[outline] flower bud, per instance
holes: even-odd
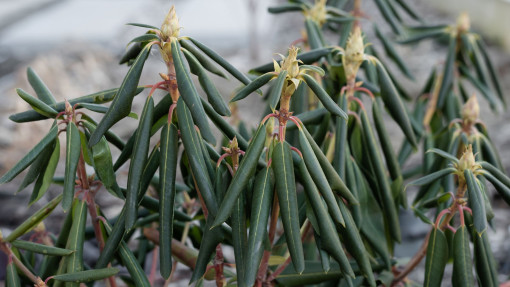
[[[480,109],[477,99],[475,95],[474,95],[469,98],[469,99],[464,105],[461,112],[462,119],[464,123],[468,125],[472,125],[477,121],[479,117]]]
[[[282,70],[286,70],[288,73],[288,77],[293,78],[297,77],[299,73],[299,60],[297,60],[297,55],[299,48],[293,46],[289,48],[289,53],[287,57],[283,60],[281,67]]]
[[[344,55],[343,56],[343,60],[344,68],[347,79],[355,78],[360,66],[364,60],[364,45],[363,38],[361,33],[361,29],[357,26],[354,30],[350,35],[347,41]]]
[[[469,170],[467,169],[474,171],[476,164],[475,157],[472,150],[472,146],[471,144],[466,147],[466,148],[459,161],[457,168],[457,170],[463,173],[464,171],[465,170]]]
[[[326,21],[327,12],[326,7],[326,0],[316,0],[315,5],[309,10],[305,11],[305,16],[311,19],[316,22],[319,26],[320,28]]]
[[[172,37],[178,37],[180,28],[178,18],[175,9],[176,8],[172,5],[161,27],[161,32],[163,41],[167,41]]]
[[[456,22],[457,28],[457,30],[459,34],[462,33],[469,31],[470,27],[470,20],[469,16],[466,12],[462,12],[457,19],[457,24]]]

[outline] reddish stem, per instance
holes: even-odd
[[[291,151],[292,150],[299,154],[300,157],[303,158],[303,156],[300,150],[295,147],[291,147]]]
[[[280,117],[276,114],[273,113],[266,115],[261,122],[261,124],[264,124],[269,118],[273,117],[277,118]]]
[[[368,95],[373,99],[375,99],[375,97],[371,91],[363,87],[356,87],[355,86],[354,91],[357,91],[362,92]]]
[[[448,214],[452,212],[448,209],[443,209],[445,210],[442,210],[439,214],[436,219],[435,226],[435,228],[439,228],[439,225],[443,216],[446,214]]]

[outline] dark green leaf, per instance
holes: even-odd
[[[208,76],[204,68],[200,64],[196,58],[190,52],[185,49],[182,49],[183,53],[185,56],[190,67],[191,72],[197,75],[199,79],[200,84],[202,88],[206,93],[209,102],[217,113],[223,116],[230,116],[231,114],[230,110],[227,104],[223,100],[221,95],[217,89],[214,84]]]
[[[48,118],[55,118],[58,113],[57,111],[43,101],[32,96],[21,89],[17,88],[19,89],[16,89],[17,94],[25,101],[38,113]]]
[[[20,287],[20,279],[15,264],[12,262],[11,262],[7,264],[6,275],[6,282],[5,282],[7,287]]]
[[[67,124],[66,137],[66,155],[65,172],[64,185],[62,205],[63,210],[67,212],[71,207],[73,201],[76,175],[77,168],[81,153],[81,143],[78,129],[73,121]]]
[[[205,56],[194,46],[187,41],[183,39],[180,39],[179,42],[183,48],[184,48],[192,54],[199,62],[201,66],[210,72],[226,79],[228,79],[228,76],[222,71],[213,63]]]
[[[303,248],[301,241],[296,190],[293,165],[292,160],[292,156],[289,144],[285,142],[278,142],[274,148],[272,159],[272,165],[275,176],[277,196],[278,196],[284,230],[288,248],[296,272],[301,273],[305,270]]]
[[[444,65],[443,73],[443,77],[441,83],[441,87],[439,91],[437,104],[438,108],[443,108],[446,100],[447,95],[448,95],[452,85],[454,74],[454,69],[456,53],[457,39],[454,35],[450,35],[449,40],[449,46],[448,51],[447,58]]]
[[[360,114],[363,130],[363,135],[371,164],[374,170],[375,177],[379,187],[376,191],[378,192],[378,197],[380,200],[380,204],[384,213],[385,222],[391,234],[392,238],[400,243],[401,237],[399,225],[398,210],[393,197],[391,189],[382,160],[368,117],[365,111],[361,110]]]
[[[329,253],[337,261],[341,268],[343,274],[354,277],[354,274],[343,249],[334,224],[331,218],[327,213],[327,209],[322,200],[316,186],[313,181],[303,160],[297,156],[294,156],[294,162],[297,167],[304,188],[316,217],[318,218],[317,223],[319,226],[321,248]]]
[[[155,41],[159,41],[160,40],[158,36],[155,34],[150,33],[146,34],[136,37],[129,42],[128,45],[132,43],[145,42]]]
[[[413,147],[417,147],[417,143],[408,115],[406,108],[403,103],[393,83],[389,77],[387,72],[380,62],[377,62],[376,64],[381,92],[380,94],[390,114],[396,122],[401,128],[405,135],[407,139],[413,146]]]
[[[474,224],[474,228],[478,236],[480,236],[486,231],[487,227],[487,221],[484,201],[482,193],[483,192],[480,188],[478,181],[471,170],[467,169],[463,171],[467,186],[468,198],[468,203],[472,210],[473,214]]]
[[[160,238],[160,247],[159,251],[160,261],[160,273],[167,280],[172,270],[171,253],[171,239],[173,235],[174,205],[174,200],[176,192],[175,187],[175,181],[177,164],[178,150],[178,131],[176,125],[169,123],[163,127],[161,134],[161,142],[160,175],[160,214],[159,218]]]
[[[82,283],[91,282],[103,279],[116,275],[120,270],[116,268],[105,268],[103,269],[95,269],[89,270],[58,275],[53,276],[52,279],[65,282]]]
[[[177,40],[173,38],[171,43],[172,47],[172,55],[174,63],[179,92],[182,98],[190,110],[193,120],[198,127],[204,139],[213,144],[215,143],[214,135],[211,133],[205,112],[200,100],[200,98],[189,73],[186,69],[183,62],[183,58],[181,57],[180,46]]]
[[[265,125],[260,125],[240,163],[239,167],[233,178],[231,183],[220,206],[219,211],[213,224],[214,228],[227,220],[241,192],[243,191],[249,180],[253,175],[255,173],[258,161],[264,147],[266,136]]]
[[[307,7],[303,5],[296,3],[288,3],[273,7],[268,7],[268,12],[274,14],[276,14],[288,12],[302,11]]]
[[[336,199],[331,188],[314,152],[303,131],[301,130],[299,133],[299,141],[304,161],[309,172],[315,184],[320,191],[328,207],[328,210],[333,220],[340,224],[345,226],[345,222],[339,207]]]
[[[148,57],[152,45],[146,45],[137,57],[125,77],[110,106],[108,111],[99,123],[96,129],[90,138],[89,145],[91,146],[95,145],[108,130],[116,123],[130,114],[133,99],[137,92],[138,84],[145,62]]]
[[[73,250],[65,249],[60,248],[46,245],[32,242],[28,241],[19,240],[15,240],[10,243],[14,246],[19,249],[30,251],[37,253],[46,255],[59,256],[65,256],[69,255],[74,252]]]
[[[56,101],[50,90],[48,88],[35,72],[31,67],[27,67],[27,77],[30,84],[34,90],[38,98],[46,104],[51,105],[56,103]]]
[[[481,174],[486,178],[486,179],[490,181],[499,194],[505,201],[508,204],[510,204],[510,187],[504,184],[497,178],[492,174],[486,171]]]
[[[78,103],[94,103],[98,104],[108,102],[112,100],[117,93],[118,89],[111,89],[69,100],[69,103],[73,106]],[[36,121],[47,119],[47,117],[33,110],[30,110],[18,113],[17,113],[10,116],[9,119],[13,121],[18,123]],[[51,108],[58,112],[61,112],[65,110],[65,101],[50,105]],[[136,89],[135,94],[138,94],[144,89],[140,87]]]
[[[465,225],[461,225],[456,231],[454,236],[453,243],[453,271],[452,280],[453,286],[461,286],[463,287],[474,286],[474,280],[472,270],[472,260],[470,252],[469,241],[469,234]]]
[[[282,70],[278,75],[278,76],[272,88],[268,98],[270,109],[274,112],[279,101],[282,93],[283,92],[282,90],[286,81],[287,74],[287,70]]]
[[[418,186],[425,185],[429,184],[438,180],[449,174],[455,173],[456,169],[452,167],[448,167],[448,168],[443,169],[430,174],[423,177],[415,180],[407,184],[407,186],[418,185]]]
[[[71,229],[69,234],[69,238],[66,246],[66,250],[67,249],[75,251],[67,257],[67,272],[70,273],[82,271],[84,267],[83,252],[85,233],[86,222],[87,216],[87,204],[85,200],[81,200],[76,199],[73,205],[72,214],[73,212],[73,221]],[[79,284],[74,284],[70,286],[79,286]]]
[[[248,240],[247,255],[246,260],[244,263],[244,267],[246,271],[244,284],[247,286],[253,286],[257,274],[264,249],[263,240],[267,233],[267,227],[269,215],[273,198],[274,186],[275,180],[271,167],[267,167],[258,173],[255,179],[254,193],[252,199],[252,204],[250,220],[250,231]]]
[[[487,52],[487,48],[484,43],[481,37],[477,37],[477,44],[483,56],[490,75],[491,77],[492,83],[500,100],[502,101],[506,108],[506,103],[504,95],[502,91],[501,85],[499,79],[498,80],[498,75]]]
[[[60,143],[58,137],[55,142],[51,156],[45,164],[44,170],[40,173],[34,186],[34,189],[30,198],[29,205],[33,204],[33,203],[38,201],[46,192],[51,184],[57,167],[60,156]]]
[[[446,238],[444,234],[440,229],[434,228],[431,232],[429,236],[426,259],[425,264],[425,270],[424,287],[441,286],[444,270],[446,264],[448,259],[448,243]]]
[[[499,286],[498,277],[498,269],[497,264],[492,252],[487,233],[487,231],[480,236],[473,236],[474,250],[475,267],[478,278],[479,286],[486,286],[495,287]]]
[[[336,104],[322,87],[316,82],[314,78],[308,75],[305,74],[301,75],[306,83],[311,89],[315,94],[327,110],[334,115],[347,119],[347,114],[341,109]]]
[[[392,179],[394,180],[401,176],[401,172],[399,164],[394,152],[391,140],[386,128],[382,115],[382,107],[378,97],[373,103],[372,110],[373,115],[374,123],[380,142],[381,148],[383,152],[386,162],[387,167]]]
[[[255,91],[267,83],[275,77],[277,75],[273,72],[268,72],[258,77],[249,83],[235,94],[235,96],[229,101],[232,102],[238,101],[245,98],[253,92]]]
[[[385,52],[388,56],[389,58],[393,60],[396,65],[397,65],[404,75],[406,75],[409,79],[414,80],[414,77],[407,66],[404,61],[400,56],[391,43],[390,44],[389,38],[382,34],[380,30],[377,27],[377,25],[374,25],[374,29],[376,33],[376,35],[383,45]]]
[[[224,68],[224,69],[241,82],[246,85],[250,84],[250,80],[242,73],[224,59],[218,54],[203,44],[196,40],[190,37],[187,38],[214,61]]]
[[[393,33],[399,35],[403,34],[402,27],[398,21],[398,20],[386,1],[384,0],[376,0],[375,2],[378,7],[379,10],[385,19],[392,29]]]
[[[126,25],[134,26],[144,28],[146,28],[158,30],[160,29],[156,27],[151,25],[138,23],[127,23]]]
[[[127,206],[126,221],[126,229],[129,230],[135,222],[137,217],[137,204],[143,170],[147,161],[147,156],[149,148],[150,134],[150,129],[152,125],[152,118],[154,110],[154,103],[152,97],[148,97],[143,109],[139,126],[133,149],[133,154],[129,170],[127,187],[126,208]]]
[[[178,99],[177,106],[177,112],[179,127],[184,148],[188,157],[189,162],[193,176],[199,191],[204,200],[206,206],[210,214],[215,216],[218,210],[218,204],[214,194],[212,182],[209,176],[204,159],[205,158],[202,152],[201,139],[195,129],[192,117],[190,111],[181,98]]]
[[[319,28],[318,27],[316,22],[310,18],[307,17],[305,20],[305,25],[307,36],[307,40],[312,50],[319,49],[323,47],[323,42],[321,38],[322,38],[320,34],[321,32]]]

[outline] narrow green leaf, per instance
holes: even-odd
[[[49,158],[50,158],[54,149],[54,142],[46,146],[39,154],[30,166],[23,180],[19,185],[16,193],[18,193],[32,183],[38,178],[40,174],[44,172],[47,166]]]
[[[470,252],[469,241],[469,234],[465,225],[461,225],[456,231],[454,236],[453,243],[453,271],[452,280],[453,286],[461,286],[463,287],[474,286],[474,280],[472,270],[472,260]]]
[[[353,195],[339,176],[320,148],[309,133],[307,129],[302,125],[302,129],[316,156],[325,175],[327,179],[330,184],[332,190],[337,192],[341,197],[345,198],[350,205],[355,205],[359,204],[357,200]]]
[[[30,251],[37,253],[46,255],[59,256],[65,256],[69,255],[74,252],[73,250],[65,249],[46,245],[27,241],[19,240],[15,240],[10,243],[14,246],[19,249]]]
[[[55,118],[58,113],[57,111],[47,104],[43,102],[43,101],[32,96],[21,89],[17,88],[19,89],[16,89],[17,94],[25,101],[38,113],[48,118]]]
[[[437,148],[432,148],[425,151],[428,153],[434,153],[438,155],[455,163],[458,163],[459,161],[460,160],[453,155],[447,152]]]
[[[60,155],[60,143],[58,138],[56,138],[55,143],[53,147],[53,151],[50,158],[45,164],[46,165],[43,171],[40,173],[34,186],[34,189],[30,198],[29,205],[30,205],[38,201],[45,194],[52,182],[53,177],[55,173],[59,161]]]
[[[20,280],[15,264],[13,262],[9,262],[7,265],[6,274],[6,287],[21,287]]]
[[[379,188],[377,189],[379,201],[385,216],[385,223],[390,231],[392,238],[400,243],[401,237],[399,225],[398,210],[393,197],[391,189],[382,160],[368,117],[365,110],[361,110],[360,114],[363,130],[363,136],[368,152],[369,157]]]
[[[304,161],[309,172],[315,184],[320,191],[328,207],[328,211],[335,222],[345,226],[345,222],[332,190],[322,169],[304,132],[301,130],[299,133],[299,142],[303,156]]]
[[[308,75],[304,74],[302,76],[305,82],[311,89],[327,110],[334,115],[342,118],[347,119],[347,114],[341,109],[336,104],[322,87],[316,82],[314,78]]]
[[[110,106],[108,111],[99,123],[96,129],[92,134],[89,143],[90,146],[97,144],[103,135],[116,123],[130,114],[133,99],[137,92],[138,84],[145,62],[147,59],[152,46],[150,45],[146,45],[137,57],[127,73]]]
[[[245,98],[253,92],[254,92],[261,87],[267,83],[271,80],[277,76],[274,72],[268,72],[264,74],[249,82],[247,85],[237,92],[235,96],[229,101],[231,102],[235,102]]]
[[[298,3],[286,3],[275,7],[268,7],[268,12],[272,14],[276,14],[288,12],[302,11],[307,7],[303,5]]]
[[[495,287],[499,286],[498,277],[498,266],[494,258],[489,241],[487,231],[480,236],[473,236],[474,249],[474,253],[475,269],[477,274],[477,278],[480,286],[486,286]]]
[[[388,5],[385,0],[376,0],[375,2],[378,7],[379,10],[385,19],[392,29],[393,33],[399,35],[403,34],[402,27],[399,22],[395,15],[392,11],[390,7]]]
[[[418,179],[414,180],[407,184],[407,186],[411,186],[416,185],[418,186],[427,185],[440,179],[449,174],[455,173],[456,169],[452,167],[448,167],[448,168],[443,169],[430,174]]]
[[[143,287],[149,287],[151,286],[147,277],[143,269],[138,262],[137,258],[135,256],[124,241],[120,240],[118,242],[119,255],[121,258],[122,262],[127,269],[132,278],[136,286]],[[112,227],[107,223],[109,222],[104,222],[103,226],[110,237],[108,239],[109,241],[115,229],[115,227],[112,231]],[[99,261],[95,268],[105,268],[103,267],[98,267]],[[124,227],[123,223],[118,226]],[[100,254],[103,255],[103,253]]]
[[[194,46],[190,43],[184,39],[180,39],[179,42],[183,48],[184,48],[192,54],[199,61],[200,65],[208,71],[221,77],[228,79],[228,76],[222,71],[204,55]]]
[[[485,170],[482,174],[486,179],[490,181],[501,197],[504,199],[507,204],[510,204],[510,187],[509,187],[503,183],[497,178],[492,174],[486,171]]]
[[[396,122],[401,128],[404,134],[413,147],[417,147],[417,144],[414,132],[411,125],[406,108],[403,103],[393,83],[389,77],[388,74],[382,64],[377,60],[376,67],[377,71],[381,90],[380,94],[382,98],[384,103],[390,114]]]
[[[278,196],[284,230],[288,248],[296,272],[301,273],[304,271],[304,260],[303,247],[301,241],[296,190],[294,174],[294,169],[292,161],[292,156],[289,144],[285,142],[278,142],[273,150],[272,165],[276,181],[276,190]]]
[[[119,89],[111,89],[102,91],[92,94],[84,96],[69,100],[69,103],[73,106],[78,103],[94,103],[98,104],[108,102],[114,99],[114,97]],[[26,122],[37,121],[47,119],[47,117],[33,110],[29,110],[23,112],[17,113],[10,116],[9,119],[15,122],[20,123]],[[50,105],[51,108],[58,112],[61,112],[65,110],[65,101]],[[144,88],[140,87],[136,89],[135,94],[139,94]]]
[[[473,75],[470,72],[464,65],[459,65],[459,70],[461,75],[467,78],[469,82],[481,92],[484,97],[489,103],[492,110],[497,110],[498,108],[499,100],[485,84],[480,81]]]
[[[116,190],[119,188],[116,180],[116,176],[113,167],[112,155],[110,150],[109,145],[104,135],[99,142],[95,145],[91,147],[92,150],[93,164],[95,171],[102,183],[108,190]],[[87,121],[83,121],[84,125],[90,132],[94,132],[95,129],[95,125]],[[114,193],[117,194],[117,192]]]
[[[267,227],[269,215],[273,198],[275,179],[271,167],[267,167],[259,171],[255,179],[255,184],[253,194],[250,221],[250,230],[249,234],[246,260],[244,263],[244,267],[246,271],[244,284],[247,286],[253,286],[257,274],[264,249],[263,241],[267,233]]]
[[[27,69],[27,77],[30,84],[34,90],[38,98],[46,104],[51,105],[56,103],[56,101],[50,90],[48,88],[33,69],[29,66]]]
[[[471,170],[467,169],[463,171],[467,186],[468,198],[468,203],[472,210],[473,214],[474,224],[474,228],[478,236],[480,236],[486,231],[487,227],[487,221],[484,201],[482,193],[483,192],[480,188],[478,181]]]
[[[340,266],[342,271],[345,275],[354,277],[354,274],[343,249],[334,224],[331,218],[328,214],[325,206],[315,185],[305,164],[304,160],[294,155],[294,162],[298,169],[299,174],[306,193],[308,197],[313,210],[317,219],[317,224],[319,225],[320,235],[320,242],[321,248],[329,253],[337,261]]]
[[[382,106],[379,97],[373,101],[372,111],[373,115],[374,123],[380,142],[381,148],[383,152],[388,170],[392,179],[394,180],[401,176],[400,166],[396,157],[389,134],[388,135],[386,127],[382,115]]]
[[[234,251],[235,260],[236,264],[236,273],[238,282],[245,282],[245,275],[247,270],[244,264],[247,260],[245,259],[254,255],[246,252],[246,246],[248,245],[247,232],[246,219],[245,200],[245,196],[242,191],[235,203],[231,216],[232,238],[232,244]]]
[[[414,19],[418,21],[422,22],[423,20],[417,13],[414,9],[410,7],[408,2],[405,0],[396,0],[396,1],[406,12],[406,13]]]
[[[345,227],[340,227],[340,233],[343,233],[346,243],[347,250],[349,250],[349,253],[354,257],[360,268],[369,286],[376,286],[375,278],[374,277],[372,268],[368,257],[368,253],[364,245],[358,230],[358,228],[355,223],[350,212],[345,204],[342,200],[339,200],[338,203],[343,216],[346,222]]]
[[[437,101],[438,108],[443,108],[446,100],[447,95],[448,95],[452,85],[454,74],[454,67],[456,55],[457,39],[454,35],[450,35],[449,40],[449,44],[447,57],[445,62],[442,76],[441,87],[439,91],[438,98],[438,103]]]
[[[159,222],[160,234],[160,247],[159,251],[160,259],[160,273],[167,280],[172,270],[171,253],[171,239],[173,235],[174,205],[174,200],[176,192],[175,185],[177,163],[178,151],[178,131],[176,126],[172,123],[168,123],[164,127],[161,133],[161,143],[160,174],[160,198],[159,202],[160,210]]]
[[[268,98],[270,109],[274,112],[279,101],[281,96],[283,87],[286,81],[287,72],[288,71],[284,70],[279,73],[277,78],[272,88]]]
[[[250,81],[244,74],[239,71],[232,65],[223,58],[218,54],[203,44],[196,40],[190,37],[188,37],[188,39],[214,61],[224,68],[224,69],[241,82],[246,85],[247,85],[251,82]]]
[[[97,104],[85,103],[81,103],[78,105],[88,110],[99,113],[107,113],[109,109],[110,108]],[[135,112],[130,112],[128,116],[135,119],[138,119],[138,117]]]
[[[138,193],[139,193],[143,170],[147,161],[147,156],[149,148],[150,136],[150,131],[152,124],[152,120],[154,109],[154,103],[152,97],[148,97],[142,111],[140,123],[134,145],[132,158],[129,170],[127,188],[126,207],[127,205],[126,222],[126,229],[129,230],[135,222],[137,217],[137,211]]]
[[[240,163],[239,167],[233,178],[231,183],[227,191],[214,221],[213,226],[215,227],[225,222],[231,213],[239,195],[245,188],[249,180],[255,173],[258,161],[264,147],[266,136],[265,125],[260,125]]]
[[[216,215],[218,208],[218,204],[215,197],[212,182],[209,176],[209,173],[206,167],[205,158],[203,154],[199,136],[196,131],[190,111],[181,98],[178,99],[177,106],[177,112],[179,127],[184,148],[188,157],[189,162],[194,179],[198,187],[200,193],[210,214]]]
[[[448,243],[446,238],[444,234],[440,229],[434,228],[431,232],[429,238],[426,258],[425,265],[425,270],[424,287],[441,286],[441,284],[444,272],[444,269],[448,259]]]
[[[92,282],[110,277],[116,275],[120,270],[116,268],[105,268],[103,269],[95,269],[83,271],[75,272],[59,275],[55,275],[52,279],[65,282],[82,283]]]
[[[119,65],[125,64],[125,62],[128,66],[132,64],[133,60],[138,56],[143,49],[145,43],[136,42],[127,49],[126,50],[119,61]]]
[[[500,100],[501,100],[505,107],[506,107],[506,103],[502,88],[500,82],[498,78],[498,74],[495,69],[489,56],[487,52],[487,48],[484,43],[481,37],[478,37],[476,41],[480,51],[482,54],[489,72],[492,82],[493,85]]]
[[[148,33],[137,37],[136,37],[130,41],[127,45],[129,46],[132,43],[146,42],[155,41],[159,41],[160,39],[156,34]]]
[[[440,194],[437,196],[424,202],[421,206],[422,206],[425,208],[433,208],[437,207],[441,204],[445,202],[447,202],[451,199],[452,195],[451,193],[443,193],[445,194]]]
[[[72,216],[74,215],[70,211],[66,216],[63,222],[57,240],[56,238],[55,247],[61,248],[65,248],[68,240],[69,235],[72,225]],[[41,278],[46,278],[51,275],[56,274],[61,257],[52,256],[50,257],[45,257],[41,264],[41,268],[39,272]],[[44,260],[46,260],[48,264],[44,264]]]
[[[414,77],[405,63],[393,46],[390,42],[389,37],[387,37],[381,33],[381,32],[377,27],[377,25],[374,25],[374,29],[376,33],[377,38],[380,40],[383,45],[385,52],[390,59],[397,65],[404,75],[408,77],[409,79],[414,80]]]
[[[335,147],[333,159],[332,163],[339,176],[345,181],[346,165],[346,148],[347,140],[348,120],[338,118],[335,124]],[[340,95],[339,101],[339,105],[344,111],[347,110],[348,101],[347,100],[347,95],[343,94],[344,95]]]
[[[65,172],[64,185],[62,205],[63,210],[66,212],[70,209],[73,201],[76,175],[77,168],[81,153],[81,143],[78,129],[74,122],[70,122],[67,126],[66,135],[66,155]]]
[[[160,30],[159,28],[151,25],[138,23],[127,23],[126,25],[134,26],[143,28],[147,28],[151,29]]]
[[[307,36],[307,40],[312,50],[322,48],[324,45],[320,34],[321,32],[317,25],[315,21],[310,18],[307,17],[305,20],[305,25]]]
[[[76,199],[74,203],[72,211],[73,213],[73,221],[69,236],[69,239],[65,248],[75,251],[67,257],[67,267],[66,269],[68,273],[72,273],[82,271],[84,268],[83,252],[85,235],[85,231],[87,215],[87,204],[85,200],[81,200]],[[79,284],[72,284],[71,286],[75,287],[79,287]]]
[[[227,104],[223,100],[221,95],[210,78],[208,76],[205,70],[201,65],[197,59],[191,53],[185,49],[181,49],[186,58],[188,63],[190,67],[191,72],[198,76],[199,81],[202,88],[206,93],[209,102],[212,106],[216,112],[222,116],[230,116],[231,114],[230,110]]]
[[[215,138],[210,129],[204,109],[201,103],[200,98],[189,73],[186,69],[184,65],[180,50],[180,46],[177,40],[174,38],[171,43],[172,47],[172,55],[174,63],[179,92],[182,98],[190,110],[193,120],[198,127],[204,139],[213,144],[215,144]]]

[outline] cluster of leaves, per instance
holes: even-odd
[[[493,216],[485,180],[489,180],[509,204],[510,184],[479,115],[476,98],[469,99],[462,82],[467,81],[479,90],[495,109],[504,100],[497,78],[480,37],[470,32],[465,15],[453,26],[427,26],[404,1],[375,0],[379,10],[398,38],[394,41],[373,26],[386,54],[407,78],[414,77],[394,48],[394,42],[413,43],[429,37],[448,38],[448,55],[442,72],[434,70],[412,112],[408,112],[404,102],[411,99],[382,61],[375,47],[365,45],[359,22],[366,20],[357,0],[351,13],[343,10],[347,1],[318,1],[314,4],[297,0],[268,10],[273,13],[301,11],[305,18],[305,36],[300,50],[293,46],[281,60],[252,69],[250,77],[242,73],[215,52],[192,37],[182,36],[173,6],[160,28],[142,24],[131,24],[150,30],[130,42],[131,46],[120,61],[130,66],[121,87],[58,103],[38,76],[29,67],[27,75],[37,97],[19,89],[16,93],[34,109],[10,116],[17,123],[49,119],[54,121],[48,134],[0,179],[0,183],[8,182],[28,168],[19,191],[34,183],[29,205],[42,199],[51,183],[63,185],[63,192],[0,241],[0,248],[10,256],[7,273],[10,286],[19,286],[20,278],[44,287],[49,279],[58,287],[106,279],[114,287],[116,276],[133,286],[152,286],[156,268],[152,265],[150,277],[144,272],[147,252],[159,257],[160,276],[170,281],[178,261],[193,270],[190,282],[216,281],[217,285],[234,284],[245,286],[276,284],[287,286],[327,282],[360,286],[392,285],[402,281],[415,264],[399,270],[392,253],[401,239],[399,208],[408,206],[403,180],[424,174],[410,185],[421,185],[412,207],[418,217],[432,226],[421,253],[427,254],[425,286],[439,286],[447,259],[454,258],[454,286],[472,286],[473,278],[469,240],[474,242],[477,277],[482,286],[497,286],[497,271],[487,238],[487,224]],[[233,115],[209,74],[227,78],[227,72],[243,84],[230,101],[234,102],[258,92],[267,100],[267,110],[255,131],[249,132],[242,121],[237,128],[224,119]],[[140,76],[152,47],[157,47],[167,69],[156,84],[139,86]],[[110,194],[126,202],[117,218],[106,218],[94,199],[103,186]],[[41,223],[60,204],[67,216],[57,237],[49,236]],[[109,129],[128,116],[139,118],[138,126],[126,143]],[[383,117],[386,111],[406,136],[400,152],[396,154]],[[100,253],[92,268],[83,261],[84,242],[95,237]],[[425,152],[421,166],[402,172],[405,162],[422,141]],[[65,177],[54,176],[60,155],[59,133],[66,132]],[[147,88],[151,89],[139,117],[131,112],[133,98]],[[130,159],[126,188],[117,182],[116,172]],[[210,127],[211,121],[223,135],[220,153]],[[230,263],[222,254],[222,245],[233,246],[235,261]],[[337,45],[328,44],[324,35],[325,28],[340,36]],[[126,245],[138,229],[140,235],[135,253]],[[404,23],[401,10],[421,24],[414,26]],[[191,75],[195,75],[208,100],[201,98]],[[156,104],[152,95],[159,89],[167,94]],[[33,230],[32,238],[44,244],[18,239]],[[87,112],[105,113],[97,124]],[[430,209],[436,209],[435,223],[425,215]],[[455,230],[453,218],[458,212],[461,225]],[[151,147],[150,138],[159,136],[159,142]],[[114,162],[111,149],[121,150]],[[128,272],[121,272],[113,266],[124,266]],[[94,168],[94,174],[87,174],[87,166]],[[35,265],[35,253],[43,259]],[[89,215],[92,227],[85,226]],[[420,253],[411,262],[422,260]],[[259,89],[268,84],[265,94]]]

